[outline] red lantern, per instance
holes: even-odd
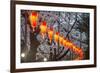
[[[37,25],[38,13],[36,12],[32,12],[29,17],[29,20],[32,28],[34,29]]]
[[[60,45],[63,45],[63,37],[61,36],[59,36],[59,41]]]
[[[67,41],[66,43],[66,47],[69,47],[67,48],[72,49],[72,45],[73,45],[71,42]]]
[[[57,31],[55,35],[54,33],[54,40],[57,44],[58,43],[59,37],[59,33]]]
[[[48,36],[50,40],[50,44],[51,43],[53,36],[53,29],[51,27],[48,31]]]
[[[67,42],[65,38],[63,40],[63,46],[66,47],[66,42]]]
[[[47,31],[47,25],[45,21],[43,21],[40,26],[40,32],[42,35],[44,39],[44,36]]]

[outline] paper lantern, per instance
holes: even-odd
[[[33,29],[37,26],[38,14],[37,12],[32,12],[29,17],[29,19],[31,26]]]
[[[71,42],[67,41],[66,43],[66,47],[72,50],[72,46],[73,44]]]
[[[62,45],[63,45],[63,37],[61,36],[59,36],[59,44]]]
[[[66,47],[66,42],[67,42],[65,38],[63,40],[63,46]]]
[[[50,44],[51,43],[53,36],[53,29],[51,27],[48,31],[48,36],[50,40]]]
[[[44,39],[44,35],[46,34],[47,30],[47,25],[45,21],[43,21],[40,26],[40,32]]]
[[[58,43],[59,37],[59,33],[57,31],[54,35],[54,40],[57,44]]]

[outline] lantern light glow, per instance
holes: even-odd
[[[78,47],[74,44],[68,40],[63,37],[64,36],[59,35],[59,32],[57,32],[54,34],[55,31],[53,31],[53,28],[50,28],[48,29],[46,21],[44,21],[40,24],[39,29],[40,27],[40,33],[44,39],[45,36],[47,32],[48,33],[48,37],[50,41],[51,44],[53,37],[53,33],[54,35],[54,40],[55,42],[60,44],[61,45],[70,49],[70,51],[72,51],[80,56],[76,59],[82,59],[83,57],[83,50],[82,49]],[[38,15],[37,12],[32,12],[29,17],[30,22],[33,29],[37,26]],[[23,53],[20,55],[23,57],[25,57],[25,54]],[[45,61],[46,61],[45,57],[44,60]]]
[[[29,15],[29,19],[31,26],[33,29],[37,26],[38,14],[37,12],[33,12]]]

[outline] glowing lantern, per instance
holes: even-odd
[[[37,25],[38,13],[36,12],[32,12],[29,17],[29,20],[32,28],[34,29]]]
[[[78,60],[83,59],[83,52],[81,48],[79,48],[75,45],[73,45],[73,50],[72,51],[80,56],[77,58],[75,59]]]
[[[67,41],[66,43],[66,47],[69,47],[67,48],[72,49],[72,45],[73,45],[71,42]]]
[[[58,43],[59,37],[59,33],[57,31],[55,35],[54,33],[54,40],[57,44]]]
[[[66,41],[67,43],[66,39],[63,39],[63,46],[66,47]]]
[[[43,21],[40,26],[40,32],[42,35],[44,39],[44,36],[47,31],[47,25],[45,21]]]
[[[83,52],[80,48],[79,53],[80,57],[83,58]]]
[[[59,36],[59,41],[60,45],[63,45],[63,37],[61,36]]]
[[[79,48],[75,45],[72,46],[72,51],[76,53],[77,54],[79,54]]]
[[[53,36],[53,29],[51,27],[48,31],[48,36],[50,40],[50,44],[51,43]]]
[[[72,51],[76,53],[77,52],[76,49],[77,49],[76,46],[73,46],[73,47]]]

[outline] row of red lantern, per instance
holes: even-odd
[[[62,36],[60,36],[59,32],[56,32],[54,35],[55,30],[54,32],[52,28],[48,28],[47,25],[46,21],[43,21],[39,27],[40,29],[40,33],[44,39],[45,36],[47,32],[48,33],[48,37],[50,41],[51,44],[52,41],[54,36],[54,40],[56,43],[60,43],[59,44],[64,46],[66,48],[67,47],[68,48],[75,53],[79,55],[80,56],[76,59],[82,59],[83,57],[83,53],[82,49],[78,47],[67,39],[66,39]],[[38,14],[39,13],[34,12],[32,13],[31,14],[29,17],[31,25],[33,29],[37,26]]]
[[[66,39],[62,36],[59,35],[59,32],[56,32],[54,35],[55,30],[54,32],[52,28],[47,28],[47,23],[45,21],[41,23],[43,24],[40,25],[40,32],[42,35],[46,35],[44,34],[48,33],[48,37],[50,41],[50,43],[51,43],[53,39],[54,39],[54,40],[57,44],[59,41],[59,44],[65,46],[63,47],[71,48],[69,49],[80,56],[76,59],[82,59],[83,57],[83,53],[82,49],[78,47],[74,44],[71,42],[67,40],[69,39]],[[54,38],[53,38],[53,37],[54,37]]]

